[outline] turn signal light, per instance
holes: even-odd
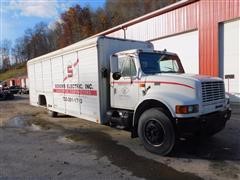
[[[197,113],[199,110],[199,106],[197,105],[177,105],[175,109],[177,115],[178,114],[184,114]]]
[[[141,87],[145,88],[145,83],[141,83],[140,82],[139,87]]]

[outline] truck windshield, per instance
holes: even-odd
[[[181,64],[179,59],[177,56],[165,54],[155,53],[149,53],[143,52],[145,53],[139,53],[140,64],[141,66],[142,71],[146,74],[167,73],[184,73],[184,71]]]

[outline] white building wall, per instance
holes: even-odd
[[[166,24],[164,27],[165,22],[164,21],[165,17],[161,16],[157,16],[148,20],[135,24],[125,29],[119,30],[108,35],[108,36],[115,37],[124,38],[124,31],[127,39],[130,39],[146,41],[152,40],[151,41],[154,45],[154,49],[159,50],[167,49],[168,51],[177,53],[181,60],[186,73],[190,73],[199,74],[199,36],[198,31],[186,32],[187,33],[177,34],[170,37],[161,38],[158,34],[166,35],[167,33]],[[173,26],[171,31],[175,30]]]
[[[231,99],[232,102],[236,102],[240,103],[240,20],[237,20],[233,21],[227,22],[223,24],[223,33],[220,34],[224,37],[221,37],[222,40],[219,42],[223,43],[223,54],[221,54],[223,57],[223,68],[223,76],[225,80],[225,87],[227,92],[229,92]],[[226,79],[225,77],[231,75],[235,76],[231,79]]]
[[[116,31],[109,34],[107,36],[123,38],[132,39],[136,40],[149,41],[154,44],[154,49],[159,50],[167,49],[169,51],[177,53],[181,60],[186,73],[190,73],[199,74],[199,35],[196,29],[196,24],[186,20],[191,12],[186,9],[186,7],[181,8],[177,9],[175,13],[171,11],[142,21],[132,25],[128,26],[127,28]],[[192,18],[197,18],[197,12],[193,12]],[[191,4],[191,8],[195,9],[196,4]]]
[[[168,51],[177,53],[183,65],[185,72],[188,73],[199,74],[199,55],[198,48],[199,50],[198,35],[198,31],[193,31],[191,32],[190,32],[165,38],[157,40],[151,42],[154,44],[154,48],[158,50],[162,50],[166,49]]]

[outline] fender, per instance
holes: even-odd
[[[135,116],[138,109],[144,102],[154,100],[159,102],[160,103],[161,103],[167,107],[173,117],[175,116],[175,114],[173,108],[171,108],[170,104],[166,101],[167,100],[162,98],[164,97],[160,97],[158,93],[158,95],[150,94],[152,95],[147,95],[140,99],[134,110],[134,114],[133,118],[135,122]]]
[[[134,110],[133,121],[133,127],[135,126],[138,120],[138,115],[137,115],[139,108],[144,103],[147,101],[156,101],[160,104],[166,107],[171,114],[172,118],[176,118],[175,107],[176,105],[191,104],[198,104],[199,102],[193,97],[185,96],[181,93],[165,92],[149,91],[147,94],[140,99]]]

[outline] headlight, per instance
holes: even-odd
[[[199,106],[197,105],[176,105],[175,112],[176,110],[176,114],[184,114],[197,113],[199,110]]]

